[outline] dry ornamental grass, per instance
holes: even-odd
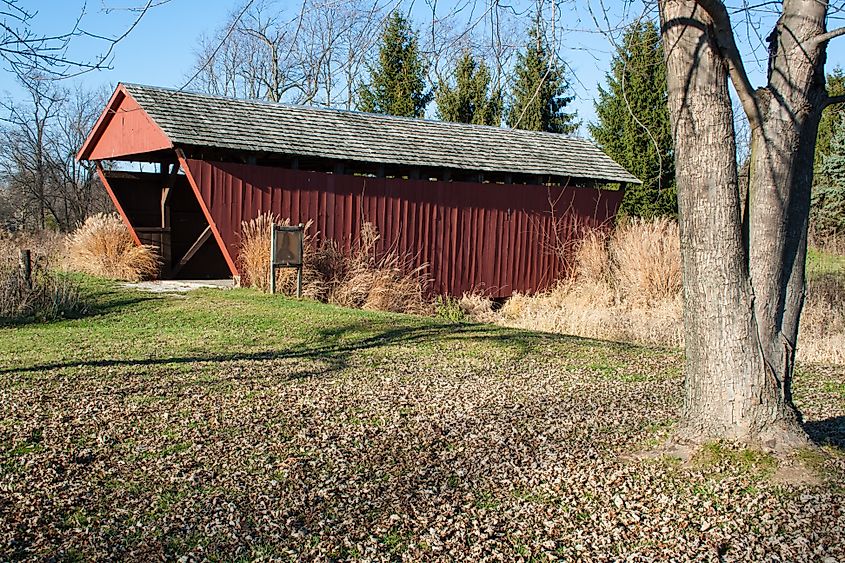
[[[477,315],[472,312],[478,309],[465,296],[463,309],[468,317],[485,322],[496,322],[502,325],[606,340],[663,346],[684,347],[681,257],[677,222],[663,218],[649,221],[638,219],[629,220],[610,233],[602,230],[587,232],[575,250],[575,273],[571,279],[562,280],[551,290],[535,295],[514,294],[497,314],[483,311]],[[802,316],[797,358],[804,363],[845,364],[845,282],[835,276],[809,277],[806,302]],[[473,300],[484,300],[480,295]]]
[[[98,276],[127,281],[139,281],[156,277],[159,273],[160,263],[154,247],[136,245],[129,232],[118,215],[101,213],[90,217],[75,231],[68,236],[67,251],[68,264],[71,269]]]

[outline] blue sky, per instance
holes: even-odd
[[[151,10],[127,38],[116,47],[111,70],[92,72],[74,80],[91,87],[111,86],[120,81],[133,82],[178,88],[184,84],[195,59],[195,50],[201,35],[211,33],[222,24],[237,4],[228,0],[172,0]],[[572,11],[563,17],[569,30],[565,33],[563,55],[571,67],[576,98],[573,105],[584,122],[594,119],[593,101],[599,84],[603,82],[608,67],[612,49],[606,37],[591,31],[595,29],[587,8],[588,0],[561,4]],[[21,0],[20,6],[38,12],[31,26],[40,33],[54,33],[68,30],[79,15],[84,3],[80,0]],[[119,9],[104,13],[102,7],[114,8],[139,5],[142,0],[89,0],[82,26],[93,32],[113,34],[125,29],[134,16],[130,13]],[[0,73],[0,95],[16,98],[22,94],[12,74],[4,69]],[[845,65],[845,38],[833,41],[829,48],[828,69],[832,70],[836,65]],[[74,55],[89,58],[103,46],[79,39],[74,45]],[[759,84],[766,70],[749,56],[749,71],[755,84]],[[628,0],[605,0],[604,5],[626,9],[637,13]],[[417,1],[414,12],[425,9],[424,1]],[[587,134],[584,127],[580,134]]]

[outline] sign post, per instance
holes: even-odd
[[[285,226],[275,225],[271,228],[270,269],[270,294],[276,294],[276,269],[282,267],[292,267],[297,269],[297,298],[302,297],[302,277],[304,250],[304,226],[301,222],[298,226]]]

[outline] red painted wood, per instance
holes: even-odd
[[[117,90],[77,155],[77,159],[95,160],[110,159],[169,149],[173,146],[169,139],[132,97],[125,90],[122,84]]]
[[[122,204],[116,195],[109,182],[101,163],[97,162],[96,165],[96,170],[99,178],[122,220],[136,245],[141,247],[142,243]]]
[[[600,227],[615,215],[623,192],[583,188],[388,179],[310,172],[283,168],[185,159],[182,163],[231,268],[236,271],[241,224],[267,210],[296,224],[313,220],[312,235],[336,240],[346,251],[358,237],[362,220],[373,223],[381,236],[377,249],[400,251],[417,265],[426,265],[436,293],[456,295],[475,290],[484,291],[494,297],[506,297],[515,291],[534,292],[546,288],[567,271],[568,264],[552,252],[554,228],[559,229],[561,238],[572,238],[585,227]]]

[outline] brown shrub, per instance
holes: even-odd
[[[390,249],[380,254],[376,251],[379,235],[374,225],[365,223],[348,259],[346,267],[340,269],[343,276],[335,279],[329,301],[340,305],[367,309],[420,314],[430,312],[431,306],[427,298],[428,281],[425,276],[426,266],[414,267],[410,257],[401,256],[395,249]]]
[[[145,245],[137,246],[118,215],[101,213],[90,217],[75,231],[68,236],[66,254],[68,267],[74,270],[99,276],[128,281],[138,281],[154,278],[159,274],[160,261],[154,247]]]
[[[457,303],[460,310],[466,318],[478,322],[494,322],[498,319],[498,315],[494,308],[494,304],[492,299],[485,295],[477,293],[464,293]]]
[[[667,219],[646,220],[632,219],[621,225],[615,231],[597,230],[586,232],[576,247],[574,276],[557,284],[553,289],[535,296],[516,294],[510,298],[499,312],[499,322],[508,326],[618,341],[628,341],[657,345],[680,346],[683,341],[680,252],[677,224]]]
[[[534,296],[515,294],[507,301],[493,321],[509,326],[611,340],[680,347],[684,345],[680,246],[677,225],[665,218],[653,221],[633,220],[622,225],[608,237],[603,232],[588,233],[577,249],[575,275],[572,279],[562,281],[550,291]],[[797,355],[800,362],[845,364],[845,281],[841,276],[830,275],[808,280],[807,298],[802,315]]]

